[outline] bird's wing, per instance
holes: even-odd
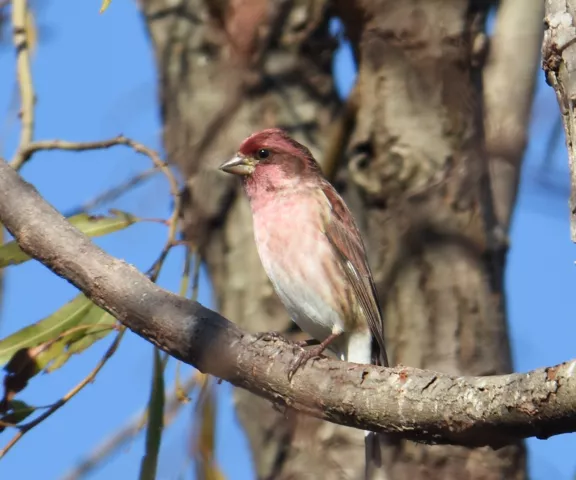
[[[355,223],[351,213],[339,195],[327,181],[322,188],[322,193],[330,205],[330,215],[325,218],[324,225],[325,233],[334,250],[339,257],[344,271],[368,323],[370,329],[380,348],[380,355],[383,366],[388,366],[384,340],[384,327],[376,289],[368,263],[364,246],[359,230]]]

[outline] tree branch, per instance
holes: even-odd
[[[490,169],[495,209],[500,226],[507,232],[515,203],[530,117],[531,108],[539,61],[539,46],[542,42],[544,6],[541,0],[502,0],[498,9],[494,33],[490,40],[489,54],[483,72],[483,87],[486,145],[490,160]]]
[[[485,377],[458,377],[401,366],[390,368],[351,364],[329,359],[318,360],[298,371],[290,382],[287,378],[287,369],[294,355],[294,347],[278,339],[258,339],[244,332],[223,317],[199,304],[168,292],[155,285],[134,267],[107,254],[71,225],[7,164],[0,159],[0,220],[14,236],[24,251],[76,286],[95,302],[136,333],[175,357],[205,372],[221,378],[277,403],[338,424],[388,433],[393,436],[431,443],[500,447],[518,438],[537,436],[543,438],[576,430],[576,361],[527,373]]]
[[[24,164],[26,160],[22,153],[24,148],[28,146],[32,141],[34,136],[35,116],[34,106],[36,99],[33,84],[30,63],[29,29],[27,25],[28,17],[30,14],[28,7],[27,0],[14,0],[12,3],[12,17],[13,41],[16,52],[16,62],[17,80],[21,101],[21,105],[20,116],[22,125],[18,149],[11,163],[14,168],[18,169]]]
[[[99,467],[112,456],[116,454],[138,435],[146,425],[148,414],[148,409],[146,408],[133,419],[100,444],[85,458],[81,462],[62,478],[62,480],[78,480],[86,477]],[[182,407],[186,404],[181,399],[182,394],[188,395],[196,386],[198,382],[198,371],[196,373],[187,378],[183,384],[179,387],[175,387],[166,397],[166,404],[164,416],[164,426],[167,427],[173,422]]]
[[[576,98],[576,4],[575,0],[546,0],[545,7],[545,30],[542,48],[542,61],[547,83],[554,88],[559,106],[566,135],[566,142],[569,156],[570,178],[571,190],[570,201],[571,239],[576,243],[576,147],[575,143],[576,129],[576,116],[574,106],[574,98]]]

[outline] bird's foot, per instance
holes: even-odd
[[[315,348],[308,350],[303,350],[295,354],[295,358],[293,360],[290,364],[288,370],[288,379],[291,380],[298,369],[305,365],[309,360],[317,358],[321,358],[322,353],[326,347],[321,344]]]
[[[294,359],[291,363],[288,370],[288,379],[291,380],[298,369],[306,364],[310,360],[316,358],[321,358],[323,351],[327,348],[330,343],[340,336],[342,332],[335,332],[330,335],[323,341],[319,343],[317,347],[305,351],[301,351],[297,353]]]

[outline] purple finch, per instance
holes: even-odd
[[[301,353],[290,372],[292,374],[309,359],[318,355],[327,347],[336,353],[343,361],[388,366],[384,340],[383,322],[375,288],[361,237],[351,213],[338,193],[324,177],[319,166],[308,149],[291,138],[280,129],[268,129],[254,134],[243,141],[236,156],[220,166],[222,171],[240,176],[251,206],[256,245],[264,268],[276,291],[291,317],[301,329],[321,343],[317,348]],[[368,448],[374,449],[376,436],[368,433],[367,444],[367,460],[372,462],[379,451],[368,452]]]

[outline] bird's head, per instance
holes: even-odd
[[[263,188],[268,191],[294,187],[303,179],[315,177],[321,173],[320,167],[307,148],[291,138],[283,130],[274,128],[261,131],[253,134],[243,141],[236,155],[219,167],[222,171],[241,176],[245,183],[246,187]]]

